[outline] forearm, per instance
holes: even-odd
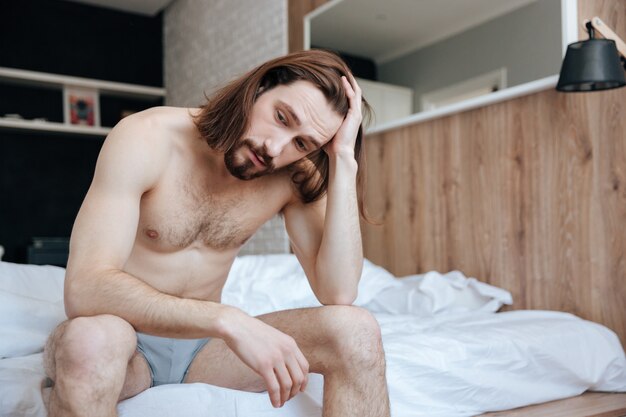
[[[65,290],[66,310],[69,318],[107,314],[115,315],[129,322],[137,331],[162,337],[185,338],[223,337],[226,331],[224,316],[232,312],[241,312],[236,308],[203,300],[184,299],[159,292],[135,277],[120,270],[95,273],[89,277],[67,277]]]
[[[361,274],[363,262],[363,255],[356,186],[357,164],[352,154],[348,153],[329,154],[329,184],[327,194],[327,204],[323,234],[316,263],[316,281],[321,302],[332,304],[351,304],[356,297],[358,284]]]

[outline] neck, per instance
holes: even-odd
[[[232,184],[244,181],[232,175],[226,166],[224,159],[224,153],[213,149],[206,145],[208,150],[208,157],[212,173],[215,179],[219,181],[224,184]]]

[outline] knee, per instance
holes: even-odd
[[[332,306],[333,310],[330,315],[332,318],[332,340],[334,349],[337,353],[337,358],[343,364],[349,366],[357,366],[360,368],[377,367],[384,363],[384,354],[380,327],[374,316],[368,311],[360,307],[348,306]]]
[[[127,363],[136,348],[136,335],[131,325],[119,317],[111,315],[101,315],[92,317],[79,317],[65,323],[56,343],[54,355],[55,368],[62,367],[68,372],[85,374],[94,372],[103,366],[108,366],[119,362]]]

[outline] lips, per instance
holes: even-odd
[[[251,148],[250,150],[251,156],[251,160],[252,160],[254,164],[260,167],[265,167],[266,164],[263,161]]]

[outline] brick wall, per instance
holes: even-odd
[[[167,91],[166,105],[192,107],[204,102],[204,92],[209,95],[224,83],[237,76],[270,59],[287,53],[287,0],[176,0],[164,12],[164,78]],[[242,250],[241,254],[289,252],[289,244],[282,219],[276,217],[261,228]]]
[[[287,50],[287,13],[285,0],[176,0],[166,10],[164,18],[164,56],[165,84],[167,93],[166,104],[176,106],[196,106],[204,101],[203,90],[209,94],[222,84],[269,59],[285,54]]]

